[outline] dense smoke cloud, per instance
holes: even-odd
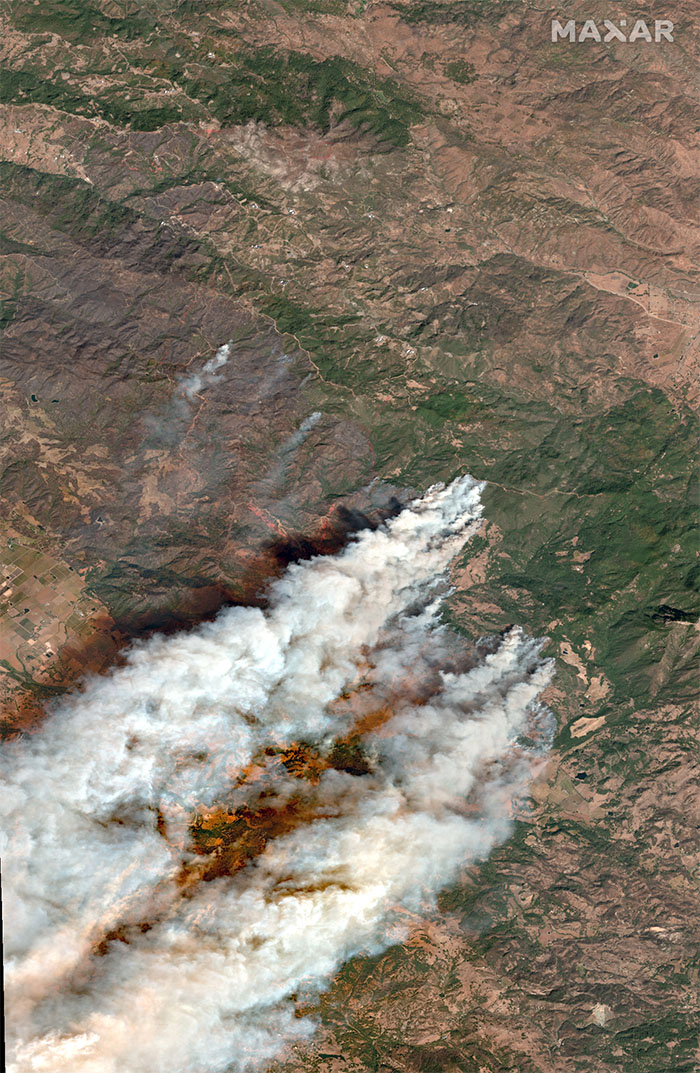
[[[479,524],[481,486],[466,476],[446,488],[436,487],[380,529],[359,534],[341,554],[294,565],[271,586],[268,609],[232,608],[190,634],[154,638],[132,649],[125,665],[60,704],[39,733],[4,749],[4,855],[7,1016],[14,1073],[212,1073],[263,1062],[314,1025],[295,1015],[294,992],[322,987],[343,961],[357,952],[379,950],[397,938],[396,909],[422,907],[466,865],[508,835],[511,805],[526,789],[533,761],[519,742],[542,718],[536,699],[552,674],[536,643],[515,629],[496,642],[470,647],[438,621],[445,568]],[[198,858],[189,835],[193,817],[215,807],[256,809],[264,797],[267,812],[285,818],[254,859],[207,882],[197,882]],[[275,751],[299,741],[317,757],[314,779],[296,779],[274,760]],[[365,767],[354,773],[332,765],[333,750],[353,733],[362,746]]]

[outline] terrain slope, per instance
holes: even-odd
[[[455,568],[448,617],[472,638],[517,624],[547,638],[558,671],[546,697],[559,725],[553,750],[508,843],[441,899],[438,911],[410,923],[408,940],[376,958],[349,962],[316,1009],[322,1028],[283,1068],[333,1073],[497,1073],[690,1073],[698,1068],[697,761],[693,696],[697,678],[697,347],[700,304],[698,206],[698,36],[690,2],[669,0],[662,14],[676,23],[674,43],[551,43],[551,10],[533,0],[260,0],[237,4],[164,0],[3,0],[0,161],[1,492],[3,724],[9,735],[41,718],[42,705],[90,671],[109,667],[131,637],[197,622],[228,602],[262,601],[264,583],[295,557],[338,548],[349,530],[381,518],[431,483],[466,472],[486,481],[484,527]],[[572,0],[566,17],[614,17],[607,7]],[[213,372],[203,368],[226,342],[231,356]],[[651,6],[638,1],[626,15],[654,21]]]

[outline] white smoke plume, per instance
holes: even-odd
[[[181,386],[186,397],[191,400],[201,392],[204,387],[218,380],[217,371],[229,361],[232,343],[227,343],[218,348],[214,356],[204,364],[200,371],[191,374],[181,380]]]
[[[359,533],[341,554],[293,565],[270,589],[267,609],[231,608],[195,631],[134,646],[124,666],[60,703],[38,734],[5,747],[2,753],[7,1017],[12,1073],[213,1073],[242,1070],[276,1056],[284,1044],[313,1030],[311,1020],[295,1016],[294,992],[322,987],[343,961],[357,952],[378,951],[397,938],[396,909],[422,907],[469,862],[483,856],[508,833],[511,807],[527,788],[532,762],[518,741],[537,721],[537,697],[552,675],[551,665],[539,656],[540,645],[514,628],[499,642],[471,648],[439,622],[440,595],[448,562],[479,525],[481,486],[466,476],[446,488],[436,487],[377,531]],[[254,859],[210,881],[197,881],[198,861],[188,829],[195,815],[220,807],[230,814],[244,803],[254,810],[262,799],[280,813],[293,801],[297,819],[274,832]],[[275,761],[275,751],[300,741],[318,757],[317,777],[296,779]],[[355,732],[367,762],[360,774],[332,766],[333,749]],[[195,878],[183,888],[183,867]]]
[[[176,390],[169,398],[166,404],[157,412],[146,412],[142,420],[145,433],[147,447],[156,448],[167,446],[173,447],[182,441],[193,418],[203,401],[202,391],[222,379],[218,371],[230,361],[233,344],[229,342],[219,347],[212,358],[205,362],[198,371],[179,376],[176,381]]]
[[[256,498],[264,502],[275,498],[280,485],[284,482],[299,449],[322,418],[322,412],[314,411],[300,423],[299,427],[287,437],[276,452],[267,471],[255,487]]]

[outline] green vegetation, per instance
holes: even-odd
[[[348,4],[348,0],[281,0],[282,6],[291,13],[295,12],[319,14],[342,15],[347,14]]]
[[[176,267],[184,274],[194,275],[199,269],[191,266],[198,265],[211,269],[213,259],[208,250],[201,250],[196,240],[146,219],[124,204],[99,195],[93,187],[78,179],[59,176],[6,162],[0,162],[0,183],[8,196],[44,216],[55,230],[68,235],[78,244],[89,244],[93,250],[115,252],[121,243],[131,258],[135,256],[134,244],[138,241],[140,261],[145,264],[154,259],[165,272]]]
[[[79,114],[89,114],[94,111],[89,98],[63,85],[40,77],[27,70],[17,70],[4,67],[0,69],[0,102],[5,103],[21,104],[30,103],[51,105],[66,111]]]
[[[501,617],[473,623],[473,629],[500,628],[509,622],[526,620],[529,628],[560,641],[564,635],[576,648],[589,643],[595,651],[595,665],[609,678],[614,691],[602,704],[619,707],[648,701],[651,690],[656,702],[690,697],[694,670],[687,657],[666,649],[671,631],[693,632],[691,622],[700,610],[696,549],[698,421],[691,413],[675,411],[661,391],[630,385],[630,397],[601,411],[569,418],[545,403],[516,396],[492,383],[444,377],[442,386],[414,400],[403,391],[378,411],[370,401],[370,392],[391,390],[396,369],[390,356],[376,353],[373,362],[352,355],[361,347],[350,324],[336,328],[334,349],[323,345],[320,318],[302,339],[328,380],[354,392],[350,408],[361,415],[374,449],[378,472],[392,472],[401,483],[418,488],[465,471],[491,482],[485,493],[486,515],[503,533],[503,556],[495,558],[485,590],[499,594]],[[452,618],[459,624],[462,605]],[[550,627],[556,619],[566,626]],[[666,652],[663,672],[658,666]]]
[[[10,297],[5,299],[0,299],[0,331],[4,331],[14,319],[17,309],[19,298],[24,289],[25,281],[25,271],[19,266],[14,275]],[[18,252],[15,250],[6,250],[5,241],[3,241],[0,252]]]
[[[284,298],[267,297],[261,305],[282,332],[289,332],[308,350],[328,385],[336,384],[336,404],[358,416],[371,440],[378,471],[417,489],[466,471],[490,482],[485,494],[487,518],[503,532],[503,555],[494,558],[484,593],[499,594],[500,616],[472,621],[473,630],[498,629],[516,620],[559,643],[565,638],[579,651],[588,644],[594,653],[593,666],[608,679],[613,691],[598,703],[610,721],[623,719],[631,704],[690,700],[694,686],[693,664],[683,644],[669,645],[670,635],[690,637],[699,607],[696,524],[698,492],[695,462],[700,429],[692,413],[675,410],[663,393],[629,381],[626,397],[600,411],[580,407],[577,417],[565,416],[553,406],[481,379],[444,375],[430,394],[413,397],[401,385],[395,352],[373,348],[367,329],[356,318],[333,318]],[[465,620],[461,603],[449,615],[456,625]],[[394,401],[375,404],[375,393],[391,393]],[[327,391],[322,406],[330,406]]]
[[[419,488],[466,471],[491,482],[485,494],[487,518],[502,531],[504,556],[496,558],[486,588],[499,594],[502,616],[490,621],[474,622],[473,629],[500,628],[509,622],[526,620],[529,628],[575,645],[590,644],[595,652],[595,664],[614,688],[601,707],[613,706],[619,719],[621,706],[648,701],[651,692],[656,701],[689,699],[693,688],[693,662],[667,648],[671,631],[693,632],[690,623],[700,610],[696,560],[697,484],[695,462],[698,439],[698,420],[688,412],[676,413],[662,392],[640,385],[624,400],[600,412],[566,418],[547,404],[515,396],[491,383],[444,377],[442,387],[414,401],[401,391],[393,403],[383,403],[380,413],[370,401],[370,391],[391,389],[396,370],[390,356],[380,353],[368,360],[356,326],[337,324],[328,343],[323,319],[308,314],[307,329],[297,335],[329,381],[351,389],[355,400],[347,404],[361,416],[373,444],[378,472],[391,472],[402,483]],[[464,611],[459,607],[452,619],[458,624]],[[286,318],[277,325],[290,331]],[[554,619],[566,625],[551,628]]]
[[[137,93],[133,100],[125,94],[89,96],[57,80],[50,80],[27,69],[21,70],[0,67],[0,102],[16,104],[38,104],[49,105],[68,113],[87,117],[96,116],[118,126],[144,131],[151,131],[183,118],[182,108],[170,102],[164,105],[144,104],[142,95]]]
[[[79,180],[36,171],[30,168],[6,162],[0,162],[0,181],[6,193],[21,204],[31,205],[35,209],[50,216],[52,225],[58,230],[69,233],[76,239],[89,238],[99,235],[104,239],[121,233],[140,218],[138,214],[128,207],[100,196],[91,186]]]
[[[482,414],[488,410],[487,404],[474,393],[456,392],[441,392],[433,395],[417,404],[417,413],[429,424],[437,427],[449,420],[456,421],[474,420],[478,414]]]
[[[86,93],[58,77],[49,77],[41,68],[5,68],[0,71],[0,102],[49,105],[71,114],[100,117],[116,126],[148,131],[179,121],[212,116],[225,125],[244,124],[252,119],[270,125],[314,126],[325,132],[333,125],[345,121],[383,141],[399,146],[408,144],[411,124],[421,118],[422,110],[409,92],[392,79],[382,79],[349,60],[336,56],[320,61],[303,52],[280,53],[269,47],[231,51],[213,63],[203,48],[194,48],[189,40],[173,42],[167,36],[134,53],[130,61],[149,76],[148,84],[131,81],[129,87],[110,88],[99,94]],[[180,89],[179,99],[153,102],[153,91],[162,89],[163,79]],[[81,5],[73,4],[63,14],[70,27],[80,27],[87,16]],[[102,16],[105,25],[98,20],[95,32],[106,33],[114,21]],[[42,7],[39,21],[47,18]]]
[[[340,57],[317,61],[307,54],[293,51],[285,55],[267,47],[236,52],[227,63],[217,67],[191,64],[177,58],[171,50],[151,69],[175,82],[190,97],[201,102],[224,125],[240,124],[254,120],[270,125],[315,126],[326,132],[332,124],[346,120],[359,128],[368,130],[379,139],[398,145],[405,145],[409,139],[409,128],[422,114],[420,108],[399,85],[391,80],[378,78],[357,65]]]
[[[468,84],[474,81],[477,76],[474,66],[469,62],[462,60],[455,60],[446,64],[445,71],[449,78],[461,84]]]
[[[141,6],[123,2],[123,9],[131,9],[122,17],[108,17],[96,5],[84,0],[42,0],[38,6],[30,0],[16,4],[13,19],[17,28],[26,32],[46,32],[58,34],[70,40],[85,42],[97,36],[113,36],[128,41],[145,38],[157,29],[157,22],[154,17],[144,14]]]
[[[615,689],[614,699],[620,704],[648,699],[656,663],[662,657],[670,628],[691,629],[657,613],[666,604],[690,619],[700,611],[698,587],[689,556],[696,545],[697,489],[693,464],[699,428],[690,414],[678,419],[662,392],[643,390],[624,403],[592,418],[559,422],[534,450],[498,461],[485,475],[498,482],[530,491],[547,486],[550,499],[532,503],[539,525],[517,524],[518,514],[525,520],[530,512],[526,503],[514,514],[511,494],[498,488],[489,493],[491,515],[497,524],[507,524],[503,512],[509,512],[508,552],[513,563],[492,579],[504,589],[504,605],[515,615],[520,598],[526,600],[543,632],[553,618],[564,620],[566,635],[575,645],[590,642]],[[689,691],[691,667],[676,665],[673,674],[656,682],[657,702],[671,684],[677,700]],[[574,545],[586,556],[584,569],[575,570]]]
[[[323,348],[336,341],[339,335],[346,326],[356,324],[359,319],[356,315],[340,317],[316,316],[299,303],[293,301],[282,295],[264,297],[259,304],[260,311],[273,320],[278,331],[284,334],[290,334],[306,349],[314,353],[320,352]]]
[[[274,291],[265,276],[184,237],[160,231],[129,207],[100,196],[85,183],[7,164],[0,166],[0,179],[9,196],[45,214],[53,227],[80,242],[98,238],[103,249],[138,226],[144,251],[153,247],[162,266],[180,261],[189,277],[233,293],[249,292],[259,310],[306,349],[323,376],[323,409],[348,412],[363,425],[372,443],[377,471],[416,489],[466,470],[491,482],[485,494],[487,518],[503,532],[503,555],[493,557],[486,589],[499,593],[499,614],[473,622],[460,604],[449,612],[455,622],[477,630],[500,628],[512,621],[526,621],[529,629],[551,636],[556,644],[565,637],[578,650],[590,643],[597,673],[604,673],[613,690],[598,703],[610,720],[622,720],[632,703],[690,698],[694,670],[682,644],[669,647],[669,638],[689,635],[698,607],[698,566],[693,558],[696,490],[694,463],[698,432],[694,417],[674,410],[661,392],[630,384],[628,397],[604,409],[565,417],[551,405],[467,374],[439,376],[430,393],[412,394],[397,377],[397,352],[371,344],[376,328],[367,326],[357,314],[336,316]],[[20,278],[7,281],[2,323],[11,322],[23,284]],[[231,177],[228,184],[237,195],[262,199]],[[188,181],[185,176],[158,180],[163,188]],[[394,401],[377,404],[375,395],[390,392]],[[188,180],[204,181],[207,171],[193,171]]]
[[[623,1050],[630,1069],[634,1069],[636,1073],[660,1073],[665,1070],[674,1073],[694,1073],[697,1068],[697,1043],[700,1025],[697,1015],[691,1012],[684,1014],[669,1014],[635,1024],[614,1034],[614,1048]]]
[[[410,23],[425,23],[438,25],[453,24],[468,26],[480,19],[496,19],[518,8],[518,0],[453,0],[418,0],[396,9],[404,20]]]
[[[35,254],[41,251],[38,248],[22,241],[18,241],[13,238],[4,231],[0,229],[0,255],[15,253]]]
[[[604,331],[605,295],[571,291],[571,278],[518,256],[496,253],[478,266],[469,233],[453,247],[458,216],[440,223],[441,204],[419,218],[436,231],[411,250],[416,185],[401,173],[403,154],[374,154],[338,183],[330,166],[315,191],[296,193],[239,156],[196,128],[131,140],[133,171],[121,166],[125,139],[98,125],[76,136],[95,185],[12,165],[0,165],[0,181],[9,200],[42,217],[42,225],[122,267],[143,269],[174,283],[192,282],[192,300],[208,313],[202,329],[175,303],[165,338],[184,330],[193,354],[210,346],[209,300],[245,295],[245,306],[302,346],[321,375],[306,382],[309,405],[357,433],[358,452],[351,465],[342,449],[309,450],[297,487],[308,493],[307,517],[376,476],[417,491],[466,471],[486,480],[484,534],[469,544],[462,565],[480,555],[487,577],[452,596],[444,617],[471,637],[515,622],[550,639],[550,653],[568,642],[608,690],[588,697],[574,667],[559,659],[555,684],[568,715],[605,716],[595,733],[577,738],[561,728],[557,740],[560,764],[534,822],[518,821],[508,842],[439,899],[439,911],[462,924],[465,945],[429,969],[423,944],[399,945],[374,958],[356,958],[344,966],[318,1011],[350,1065],[379,1071],[398,1061],[425,1072],[530,1071],[527,1056],[498,1051],[481,1029],[487,1004],[464,988],[464,963],[472,958],[500,973],[514,1002],[574,1070],[596,1065],[638,1073],[692,1073],[697,1026],[683,1004],[692,984],[684,943],[673,944],[673,961],[640,957],[644,986],[600,979],[596,957],[636,927],[665,918],[667,881],[691,884],[689,841],[670,809],[646,822],[647,799],[675,778],[696,745],[690,710],[698,675],[690,653],[700,576],[696,553],[698,423],[690,413],[607,363],[626,329],[623,315]],[[0,71],[0,101],[42,105],[140,132],[214,117],[225,126],[251,121],[327,131],[342,121],[390,145],[406,145],[422,107],[399,79],[387,79],[337,56],[278,46],[255,48],[231,27],[271,18],[262,2],[235,13],[223,0],[117,0],[18,0],[13,25],[35,35],[17,69]],[[118,552],[107,562],[84,556],[87,583],[125,628],[182,625],[192,591],[237,568],[216,550],[249,540],[251,530],[223,515],[216,491],[220,460],[211,461],[211,485],[198,508],[131,528],[126,504]],[[117,389],[105,407],[101,383],[67,413],[40,385],[26,398],[35,419],[44,403],[59,436],[81,449],[149,434],[138,423],[166,397],[151,382],[172,378],[176,368],[165,349],[136,332],[119,341],[98,372]],[[615,233],[602,214],[551,190],[510,145],[492,146],[481,158],[494,162],[493,176],[479,192],[479,209],[493,226],[519,220]],[[44,252],[10,224],[0,240],[4,260],[0,328],[23,331],[45,296],[33,259],[82,257],[65,239]],[[476,24],[519,12],[516,0],[410,0],[394,10],[419,33],[429,24],[446,26],[457,44]],[[387,1012],[393,1003],[420,1008],[410,989],[431,980],[456,1013],[441,1037],[422,1047],[404,1040]],[[34,503],[64,532],[75,505],[32,459],[21,459],[4,474],[19,500]],[[284,9],[316,32],[338,15],[359,13],[363,0],[279,0]],[[192,204],[197,222],[215,205],[211,235],[188,238],[167,220]],[[48,314],[62,339],[80,346],[75,308],[56,297]],[[462,86],[478,77],[467,59],[440,60],[433,50],[421,60]],[[247,835],[242,820],[192,832],[201,849]],[[336,746],[330,762],[361,776],[368,760],[355,741]],[[357,221],[370,208],[396,256],[382,259]],[[317,250],[352,263],[345,294],[317,257]],[[62,691],[6,665],[9,675],[40,699]],[[586,1020],[595,1001],[610,1002],[615,1018],[604,1030]],[[583,51],[562,49],[546,63],[585,66]],[[467,136],[440,120],[441,135],[456,145]],[[226,592],[251,597],[238,573]],[[254,444],[261,471],[274,445]],[[310,1056],[308,1067],[323,1072],[329,1057]],[[164,143],[157,162],[148,159],[148,144]],[[300,205],[296,219],[284,215],[292,197]],[[568,1005],[580,1019],[565,1021],[558,1011]],[[218,190],[183,192],[211,180]],[[629,912],[623,925],[616,883]]]

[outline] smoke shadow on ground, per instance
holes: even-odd
[[[318,555],[333,555],[338,553],[356,533],[366,530],[374,531],[383,523],[398,515],[403,508],[403,504],[395,497],[391,497],[388,504],[369,513],[343,506],[337,506],[331,515],[313,535],[294,534],[285,539],[272,540],[263,545],[263,551],[283,570],[291,564],[310,559]]]
[[[339,553],[357,533],[367,530],[375,530],[399,513],[405,505],[395,496],[391,496],[387,503],[364,511],[337,504],[312,532],[296,532],[285,538],[264,542],[254,560],[235,586],[220,580],[202,578],[193,581],[184,591],[179,590],[176,603],[170,605],[165,602],[142,613],[105,616],[98,632],[81,641],[74,638],[57,655],[63,671],[61,684],[37,689],[34,694],[26,694],[4,712],[0,721],[0,741],[9,739],[40,724],[45,716],[47,703],[77,688],[86,677],[105,674],[113,668],[124,665],[126,651],[134,642],[146,640],[155,634],[171,635],[195,629],[202,623],[212,621],[226,607],[247,606],[264,608],[268,606],[267,588],[291,564]]]

